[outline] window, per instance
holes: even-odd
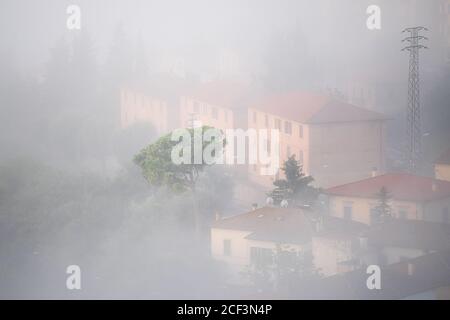
[[[288,159],[291,155],[291,150],[290,146],[287,146],[286,151],[286,155]]]
[[[218,112],[217,108],[213,107],[212,110],[212,115],[213,119],[218,119]]]
[[[208,110],[207,109],[207,105],[205,104],[203,104],[202,109],[202,113],[206,115]]]
[[[345,202],[344,205],[343,209],[344,219],[348,220],[352,220],[352,203],[350,202]]]
[[[223,240],[223,254],[226,256],[230,256],[231,254],[231,241],[232,240],[227,239]]]
[[[299,125],[299,137],[302,138],[303,138],[303,126],[301,125]]]
[[[450,222],[449,219],[450,221],[449,213],[449,209],[448,207],[444,207],[442,210],[442,222],[444,223],[448,223]]]
[[[267,153],[270,154],[271,150],[271,143],[270,139],[267,139]]]
[[[265,125],[268,129],[269,125],[269,119],[268,115],[265,115]]]
[[[225,109],[224,111],[224,116],[225,122],[228,122],[228,113]]]
[[[279,119],[275,119],[275,129],[281,130],[281,120]]]
[[[250,247],[250,258],[251,264],[256,266],[259,267],[263,267],[269,265],[272,261],[272,250],[267,248],[254,247]]]
[[[253,122],[256,123],[257,121],[257,113],[255,112],[253,112]]]
[[[286,121],[285,124],[285,133],[291,135],[292,131],[292,126],[291,122]]]

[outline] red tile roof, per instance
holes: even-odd
[[[437,164],[443,164],[450,165],[450,149],[447,150],[447,151],[440,155],[440,157],[434,162]]]
[[[268,113],[303,123],[317,124],[320,123],[345,122],[362,121],[368,121],[383,120],[387,118],[384,115],[362,108],[353,105],[328,96],[305,92],[290,92],[288,93],[280,94],[264,98],[261,102],[254,103],[251,107],[262,111]]]
[[[191,91],[187,96],[200,101],[223,107],[232,108],[243,108],[251,107],[262,111],[268,113],[303,123],[322,123],[383,120],[387,118],[384,115],[344,102],[328,96],[307,92],[299,92],[295,91],[267,96],[263,96],[261,92],[255,88],[226,81],[214,81],[204,84],[195,90]]]
[[[311,241],[312,233],[312,228],[309,220],[300,209],[264,207],[250,212],[215,221],[212,227],[222,229],[238,230],[251,232],[247,237],[247,239],[255,240],[297,244],[306,243]]]
[[[313,216],[310,216],[311,212],[306,213],[300,209],[271,207],[264,207],[253,211],[213,222],[212,228],[246,231],[250,233],[245,238],[251,240],[268,241],[273,242],[299,244],[310,242],[313,236],[325,237],[335,239],[347,239],[357,236],[368,229],[367,225],[358,222],[332,217],[322,217],[322,229],[316,230]]]
[[[393,199],[400,200],[424,202],[450,197],[450,182],[427,177],[420,176],[402,173],[390,173],[371,178],[333,187],[326,190],[327,194],[338,196],[360,197],[367,198],[376,198],[378,193],[382,187],[386,188]]]

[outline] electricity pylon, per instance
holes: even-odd
[[[401,50],[410,52],[409,68],[408,91],[407,120],[407,130],[406,135],[407,139],[406,152],[405,157],[407,162],[408,170],[411,172],[417,172],[421,165],[422,151],[421,115],[420,96],[419,67],[419,49],[429,49],[420,43],[421,40],[427,40],[429,39],[419,34],[422,31],[428,31],[428,29],[424,27],[418,26],[419,27],[406,28],[402,33],[409,32],[409,36],[402,40],[402,42],[408,42],[408,45]]]

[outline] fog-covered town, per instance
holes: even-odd
[[[0,13],[0,299],[450,299],[450,0],[340,0],[190,1],[96,0],[53,1],[1,0]]]

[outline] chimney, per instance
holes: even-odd
[[[412,276],[413,275],[415,271],[415,267],[414,264],[410,263],[408,263],[407,266],[407,271],[409,276]]]
[[[215,213],[215,220],[217,221],[221,219],[221,216],[219,212],[217,210]]]

